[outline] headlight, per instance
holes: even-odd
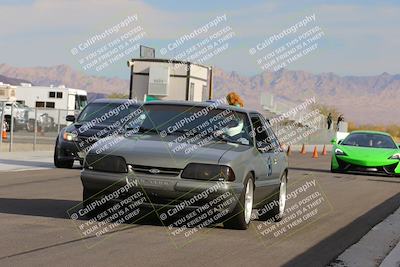
[[[122,173],[127,173],[128,171],[125,159],[123,157],[111,155],[95,154],[87,154],[85,160],[84,164],[84,168],[87,169],[95,171],[105,172]]]
[[[77,134],[68,132],[64,132],[63,137],[64,140],[67,141],[78,141]]]
[[[338,148],[336,148],[335,151],[335,155],[348,155],[340,149]]]
[[[391,159],[395,159],[400,160],[400,153],[397,153],[395,154],[388,158]]]
[[[182,178],[191,179],[195,179],[213,181],[235,181],[235,175],[232,169],[228,166],[208,164],[204,164],[190,163],[185,168],[181,176]]]

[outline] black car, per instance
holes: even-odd
[[[120,130],[122,125],[127,121],[134,112],[140,105],[136,100],[128,99],[98,99],[88,104],[82,111],[76,119],[74,115],[67,115],[66,120],[74,123],[62,129],[58,135],[56,141],[54,153],[54,165],[58,168],[72,168],[74,161],[79,160],[82,166],[85,153],[95,142]]]

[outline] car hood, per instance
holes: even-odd
[[[135,137],[124,137],[120,136],[114,137],[109,137],[98,141],[89,153],[103,154],[107,154],[124,157],[127,164],[141,165],[159,167],[166,167],[183,169],[188,163],[192,162],[214,164],[218,164],[222,156],[229,151],[244,151],[252,147],[237,144],[218,142],[210,142],[209,144],[195,147],[184,143],[177,143],[168,137],[162,139],[157,135],[135,135]]]
[[[399,153],[400,151],[399,149],[394,149],[372,148],[366,147],[348,146],[341,145],[336,147],[340,149],[348,155],[341,158],[344,158],[342,159],[348,158],[362,162],[369,163],[373,163],[378,165],[383,161],[387,161],[389,157],[396,153]]]

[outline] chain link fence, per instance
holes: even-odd
[[[57,136],[60,130],[68,124],[65,119],[67,115],[77,115],[79,111],[62,109],[42,108],[22,108],[16,103],[4,102],[0,102],[0,129],[1,133],[0,144],[0,152],[25,151],[34,151],[53,150]]]

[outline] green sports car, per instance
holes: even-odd
[[[388,133],[373,131],[353,131],[343,140],[333,140],[332,158],[331,163],[331,172],[371,172],[380,174],[395,175],[400,175],[400,150],[399,145],[395,143],[392,137]]]

